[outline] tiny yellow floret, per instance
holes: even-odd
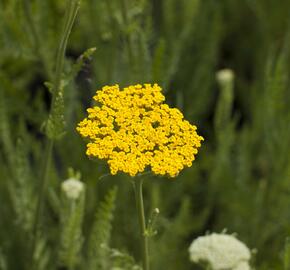
[[[158,175],[167,175],[174,178],[185,167],[190,167],[201,144],[204,139],[196,133],[196,127],[185,120],[183,115],[177,108],[171,108],[166,104],[164,104],[165,98],[161,91],[161,86],[148,84],[141,85],[136,85],[127,87],[121,90],[118,85],[109,86],[105,86],[100,90],[98,90],[93,98],[96,102],[96,106],[87,109],[88,116],[78,124],[77,130],[81,136],[89,140],[86,153],[90,157],[94,157],[107,160],[111,173],[115,174],[119,171],[125,172],[131,176],[134,176],[148,168],[151,168],[152,172]]]

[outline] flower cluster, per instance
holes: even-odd
[[[196,126],[192,125],[187,121],[183,119],[183,115],[177,108],[171,108],[162,102],[166,99],[161,92],[161,87],[156,84],[153,85],[149,84],[141,85],[136,85],[127,87],[121,90],[118,85],[102,87],[102,90],[97,91],[94,97],[96,104],[93,108],[87,109],[88,117],[78,124],[77,130],[82,136],[89,139],[86,154],[90,157],[94,157],[107,160],[112,174],[122,171],[132,176],[144,171],[149,166],[155,174],[162,175],[168,175],[172,177],[176,176],[185,166],[191,166],[203,138],[196,133]]]
[[[235,76],[234,72],[230,69],[223,69],[219,71],[216,74],[216,78],[219,84],[223,85],[227,85],[233,83],[234,78]]]
[[[77,179],[74,178],[70,178],[61,183],[61,188],[62,190],[67,197],[68,198],[70,199],[75,200],[79,198],[81,193],[84,189],[84,185],[82,182]]]
[[[213,233],[213,234],[200,237],[193,241],[189,249],[190,256],[190,260],[196,263],[207,263],[214,270],[250,270],[249,259],[250,261],[251,253],[246,245],[231,235],[223,234],[219,234]]]

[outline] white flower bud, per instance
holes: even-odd
[[[64,192],[67,197],[68,198],[73,200],[78,199],[80,195],[84,188],[84,184],[80,181],[78,179],[72,178],[70,178],[66,180],[61,184],[61,188],[63,192]]]
[[[189,249],[190,257],[190,261],[197,263],[205,262],[209,264],[213,270],[250,270],[249,262],[251,255],[251,253],[247,246],[233,236],[225,234],[220,234],[212,233],[214,234],[199,237],[193,241]]]
[[[155,208],[154,211],[154,213],[159,214],[160,212],[159,208]]]
[[[230,69],[223,69],[219,71],[216,74],[216,78],[219,83],[223,85],[225,84],[232,83],[232,82],[234,79],[234,72]]]

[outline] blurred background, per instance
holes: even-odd
[[[129,177],[124,175],[108,176],[108,169],[105,163],[89,160],[85,154],[85,143],[75,131],[77,123],[84,118],[95,91],[105,85],[119,84],[123,86],[138,83],[158,83],[163,87],[167,103],[180,109],[188,120],[198,126],[198,131],[206,139],[192,167],[184,170],[175,180],[151,176],[144,181],[144,195],[147,215],[157,206],[161,211],[156,226],[158,234],[150,239],[152,270],[201,269],[189,262],[188,248],[193,239],[208,232],[220,232],[225,229],[230,233],[235,233],[249,248],[258,250],[253,263],[257,269],[284,269],[286,239],[290,234],[290,99],[289,88],[290,0],[262,0],[224,1],[206,0],[83,0],[70,37],[66,54],[64,76],[66,83],[64,91],[64,103],[65,135],[55,143],[44,207],[42,226],[45,233],[38,253],[39,269],[67,269],[55,266],[54,254],[59,242],[60,210],[60,183],[68,177],[67,171],[69,167],[79,171],[86,186],[86,195],[83,231],[84,244],[80,252],[84,253],[95,215],[101,202],[114,185],[118,189],[111,227],[110,247],[125,251],[140,261],[137,220],[132,186]],[[50,0],[0,0],[0,269],[29,269],[27,239],[31,229],[39,187],[45,137],[43,126],[48,117],[51,96],[47,86],[54,76],[56,52],[63,23],[66,1]],[[228,84],[217,80],[216,73],[223,68],[232,69],[235,78]],[[79,58],[87,49],[94,47],[96,52]],[[80,64],[73,73],[73,65],[77,60]]]

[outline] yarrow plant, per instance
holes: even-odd
[[[80,181],[78,179],[72,178],[70,178],[66,180],[61,184],[61,188],[63,192],[64,192],[67,197],[68,198],[74,200],[78,199],[80,195],[84,188],[84,184]]]
[[[94,100],[97,102],[96,106],[87,110],[88,116],[77,127],[78,132],[84,137],[89,139],[86,154],[91,157],[95,157],[107,160],[112,174],[116,174],[119,170],[133,176],[143,171],[150,166],[153,173],[159,175],[168,175],[174,178],[185,167],[191,166],[203,138],[196,133],[196,126],[192,125],[187,121],[183,119],[183,115],[177,108],[170,108],[167,104],[163,104],[165,98],[161,91],[161,87],[156,84],[153,85],[149,84],[141,85],[136,85],[127,87],[121,90],[118,85],[104,87],[94,96]]]
[[[218,71],[216,75],[216,77],[217,81],[221,84],[225,84],[225,85],[229,83],[232,83],[234,79],[235,75],[233,71],[230,69],[223,69],[219,71]]]
[[[149,270],[148,237],[153,228],[146,228],[142,191],[142,178],[136,177],[146,170],[151,170],[154,174],[163,176],[176,177],[183,168],[191,166],[201,144],[203,137],[199,136],[196,131],[197,127],[184,120],[183,114],[177,108],[171,108],[166,104],[164,104],[165,98],[161,91],[161,87],[156,84],[138,84],[120,89],[119,85],[105,86],[94,95],[95,106],[91,108],[87,109],[88,115],[85,119],[78,124],[77,130],[83,138],[88,139],[87,149],[86,153],[89,157],[103,159],[107,161],[112,175],[116,174],[120,171],[128,174],[133,177],[133,181],[142,242],[143,270]]]
[[[189,249],[190,257],[190,261],[197,263],[204,263],[208,266],[213,270],[250,270],[249,261],[251,257],[251,253],[247,246],[232,235],[211,233],[213,234],[199,237],[193,241]]]

